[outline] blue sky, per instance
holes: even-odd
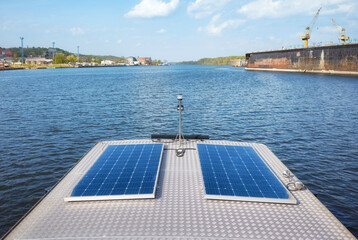
[[[56,46],[71,52],[77,52],[77,46],[80,46],[80,53],[87,54],[126,56],[149,56],[155,59],[172,61],[195,60],[205,57],[243,55],[247,52],[252,51],[275,49],[304,44],[300,38],[306,27],[311,23],[318,8],[322,9],[311,35],[310,44],[317,43],[338,42],[338,33],[332,22],[331,17],[340,25],[346,28],[346,32],[352,40],[358,41],[358,0],[239,0],[119,0],[85,1],[15,0],[17,1],[0,0],[0,47],[15,47],[21,44],[19,37],[24,36],[24,46],[34,47],[50,47],[52,42],[56,41]]]

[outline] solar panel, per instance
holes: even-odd
[[[283,203],[297,204],[297,202],[257,153],[252,147],[248,146],[214,145],[208,144],[197,144],[198,151],[201,167],[206,196],[207,199],[215,199],[234,200]]]
[[[163,144],[137,144],[133,145],[109,145],[80,181],[75,187],[69,197],[65,198],[65,201],[80,201],[97,200],[120,199],[149,198],[155,198],[155,191],[157,183],[163,150]]]

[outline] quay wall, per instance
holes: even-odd
[[[261,52],[252,52],[246,54],[246,62],[247,60],[246,70],[262,70],[290,72],[304,72],[328,74],[339,74],[358,75],[358,44],[346,44],[344,45],[324,46],[295,49],[267,51]]]

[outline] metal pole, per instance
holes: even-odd
[[[21,41],[21,50],[22,48],[21,52],[22,60],[22,64],[24,64],[24,54],[23,45],[23,41],[24,37],[20,37]]]
[[[182,104],[182,98],[183,100],[182,94],[179,94],[177,97],[177,98],[179,102],[178,109],[177,109],[179,112],[179,128],[178,137],[177,135],[179,142],[179,146],[177,150],[176,151],[176,156],[179,157],[183,157],[184,153],[185,153],[185,149],[181,148],[182,143],[182,139],[184,142],[184,136],[182,135],[181,124],[181,115],[184,108]]]
[[[182,134],[181,129],[181,114],[182,108],[181,101],[183,100],[179,99],[179,149],[181,146],[181,138]]]
[[[53,46],[53,59],[55,62],[55,42],[52,42]]]

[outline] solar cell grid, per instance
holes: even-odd
[[[210,195],[209,198],[218,198],[223,199],[223,196],[227,196],[227,199],[252,201],[247,198],[274,199],[288,199],[291,197],[286,189],[280,182],[252,147],[244,146],[214,145],[208,144],[197,144],[198,151],[202,172],[206,195]]]
[[[71,196],[74,200],[79,200],[78,197],[82,197],[86,200],[86,197],[94,197],[107,196],[122,195],[121,199],[125,199],[126,197],[133,198],[129,195],[139,195],[152,194],[154,196],[156,183],[160,165],[163,147],[163,144],[138,144],[136,145],[109,145],[72,191]],[[72,201],[69,197],[68,201]]]

